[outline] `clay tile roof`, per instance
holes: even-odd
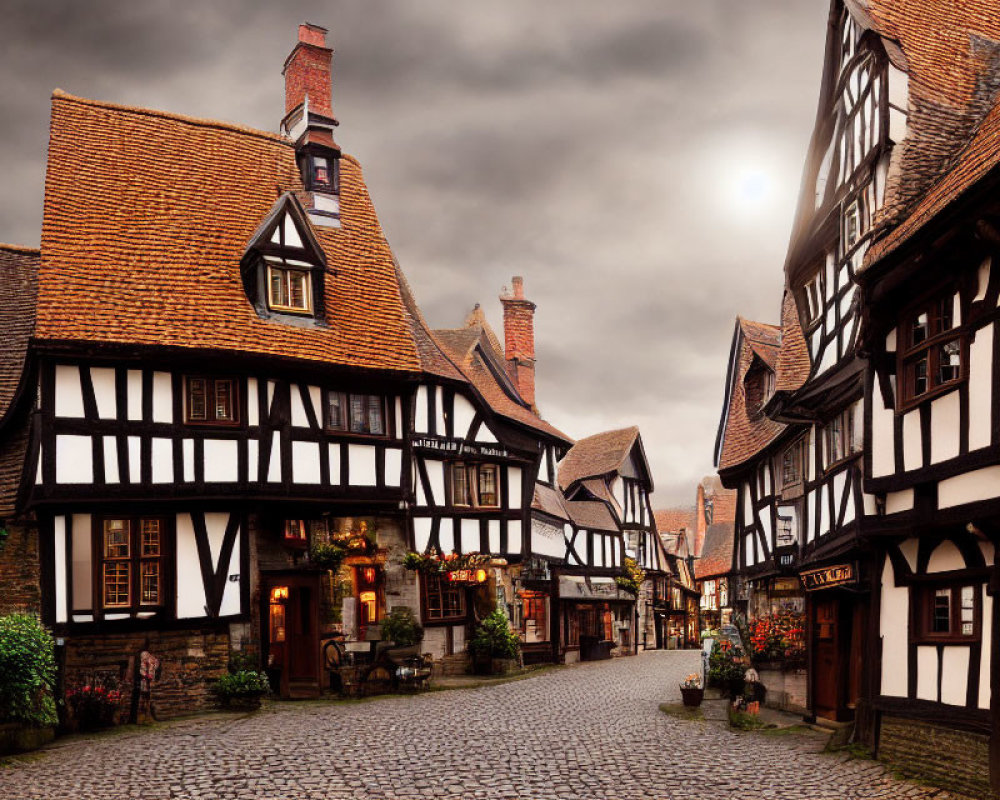
[[[747,413],[744,391],[744,378],[756,355],[773,369],[776,363],[780,333],[779,327],[738,318],[737,322],[727,388],[727,402],[720,425],[718,455],[718,466],[720,470],[732,468],[741,464],[759,452],[774,440],[786,428],[783,424],[775,422],[762,414],[751,416]]]
[[[25,364],[28,342],[35,327],[38,268],[40,259],[38,250],[0,243],[0,330],[3,336],[3,345],[0,349],[0,420],[4,417],[21,381]]]
[[[611,532],[618,532],[619,528],[606,504],[598,501],[567,501],[563,503],[571,520],[578,528]]]
[[[541,418],[524,404],[512,382],[507,377],[502,355],[498,358],[490,339],[492,333],[484,321],[482,325],[477,322],[470,326],[459,329],[434,330],[433,335],[436,343],[450,358],[466,380],[470,382],[486,404],[497,414],[568,444],[574,440]]]
[[[606,482],[603,478],[593,478],[580,481],[580,484],[596,498],[603,501],[610,503],[617,508],[619,503],[613,496]]]
[[[564,506],[565,500],[559,491],[544,484],[536,483],[534,489],[532,509],[540,511],[564,521],[569,521],[569,516]]]
[[[558,480],[561,487],[566,490],[574,483],[585,478],[596,477],[615,471],[620,468],[630,453],[639,435],[639,427],[634,426],[627,428],[604,432],[579,440],[569,451],[559,464]]]
[[[811,371],[811,362],[806,341],[800,323],[797,306],[793,292],[785,290],[782,306],[782,319],[779,350],[776,363],[776,372],[775,387],[776,391],[794,391],[802,387],[808,379]]]
[[[687,559],[690,554],[690,548],[689,539],[686,533],[682,532],[666,533],[660,533],[660,539],[668,555],[675,556],[682,559]]]
[[[695,561],[695,577],[699,580],[727,575],[732,569],[733,548],[734,540],[734,528],[732,523],[714,523],[708,527],[701,557]]]
[[[654,518],[657,531],[662,534],[669,533],[676,533],[682,529],[694,532],[696,525],[696,507],[690,507],[663,509],[654,511]]]
[[[882,36],[897,42],[905,58],[909,89],[908,134],[893,154],[886,198],[877,226],[891,231],[871,247],[865,258],[866,267],[896,248],[1000,161],[1000,111],[997,107],[1000,84],[1000,19],[995,0],[963,0],[959,2],[926,2],[922,0],[870,0],[867,11],[873,26]]]
[[[301,327],[259,319],[243,292],[239,267],[247,242],[283,191],[302,189],[293,146],[280,136],[239,126],[77,98],[58,91],[53,96],[39,279],[37,337],[41,340],[79,340],[130,345],[162,345],[238,351],[349,366],[419,372],[423,365],[393,258],[378,221],[357,161],[347,155],[341,160],[341,228],[315,227],[330,269],[325,281],[327,328]]]

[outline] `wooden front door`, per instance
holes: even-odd
[[[814,653],[812,683],[814,711],[816,715],[831,719],[837,719],[841,681],[840,656],[838,644],[839,630],[838,618],[839,604],[834,597],[813,600],[813,637]]]
[[[268,602],[267,629],[269,648],[269,668],[280,675],[279,691],[282,697],[306,697],[320,694],[320,645],[318,631],[318,610],[319,590],[318,579],[312,576],[285,576],[271,578],[266,585]]]

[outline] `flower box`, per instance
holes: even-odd
[[[698,687],[687,687],[681,686],[680,689],[682,697],[683,705],[687,707],[696,707],[700,706],[704,698],[704,688]]]

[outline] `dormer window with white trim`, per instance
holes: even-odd
[[[269,307],[276,310],[298,313],[313,314],[312,293],[310,289],[309,272],[310,265],[304,262],[293,261],[271,256],[264,256],[267,268],[267,281],[269,289],[268,300]]]

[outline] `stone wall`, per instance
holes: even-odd
[[[16,612],[39,612],[41,602],[40,579],[39,539],[37,525],[33,523],[9,523],[4,526],[8,536],[0,543],[0,615]]]
[[[807,670],[791,670],[787,671],[760,669],[759,673],[760,679],[767,691],[765,706],[804,715],[809,713],[807,706]]]
[[[934,724],[884,716],[881,723],[877,756],[903,774],[961,794],[984,799],[993,797],[989,787],[989,739],[987,735],[955,730]]]
[[[123,715],[127,720],[131,704],[134,669],[139,653],[146,648],[161,661],[160,678],[153,687],[152,700],[157,719],[165,719],[211,708],[215,702],[211,690],[212,683],[227,671],[230,647],[229,631],[223,630],[195,630],[153,631],[91,635],[79,635],[67,640],[61,656],[64,660],[64,685],[70,688],[88,683],[95,675],[121,677],[123,696]]]

